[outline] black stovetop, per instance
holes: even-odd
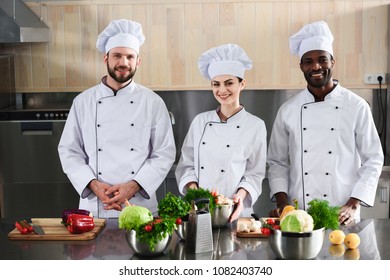
[[[21,121],[25,120],[28,121],[37,121],[58,120],[66,120],[70,109],[22,109],[18,110],[14,109],[6,109],[4,110],[0,110],[0,121]]]
[[[79,93],[65,92],[63,93],[20,93],[16,94],[16,103],[4,108],[0,109],[0,121],[37,121],[60,120],[66,120],[73,100],[73,98]]]

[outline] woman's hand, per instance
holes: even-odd
[[[198,188],[198,184],[195,182],[190,182],[184,187],[188,190],[189,189],[196,189]]]
[[[229,223],[230,223],[237,219],[240,215],[244,207],[244,206],[243,202],[246,197],[248,193],[245,189],[241,188],[237,191],[237,193],[233,195],[232,199],[235,205],[234,208],[235,209],[234,211],[229,218]]]

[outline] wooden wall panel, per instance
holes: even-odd
[[[47,43],[0,44],[0,53],[11,53],[15,55],[16,85],[18,92],[35,92],[80,91],[97,84],[106,72],[106,67],[103,62],[104,55],[96,50],[96,38],[112,19],[126,18],[137,21],[142,24],[146,40],[140,51],[142,62],[135,77],[137,82],[153,89],[175,90],[186,89],[210,89],[209,81],[200,76],[197,65],[197,60],[200,54],[209,48],[226,43],[237,43],[244,48],[253,61],[253,69],[246,74],[248,88],[259,89],[292,89],[305,87],[305,81],[299,67],[298,57],[292,57],[289,51],[288,38],[306,23],[323,19],[327,21],[335,37],[334,48],[336,62],[335,76],[344,86],[352,88],[371,88],[375,86],[363,84],[364,73],[388,72],[388,7],[390,0],[298,0],[294,1],[280,0],[267,1],[263,0],[228,1],[218,0],[185,1],[173,0],[116,0],[44,1],[41,8],[39,1],[25,1],[49,25],[51,32],[51,40]]]
[[[83,81],[82,76],[86,74],[85,71],[89,68],[83,64],[82,57],[82,41],[84,40],[81,28],[81,6],[64,6],[64,30],[65,58],[66,86],[70,88],[81,87],[83,86],[82,81]]]
[[[256,72],[258,73],[255,77],[252,85],[250,80],[248,83],[248,87],[255,87],[262,88],[267,86],[271,88],[273,83],[273,69],[276,67],[273,60],[274,56],[273,39],[274,33],[273,28],[270,28],[270,23],[273,22],[273,4],[269,2],[261,2],[256,4],[256,16],[255,20],[256,32],[256,50],[255,63],[253,66]],[[288,63],[285,67],[289,67]],[[287,57],[285,61],[288,61]]]
[[[183,5],[171,5],[167,7],[166,16],[167,14],[167,49],[168,65],[169,81],[168,85],[174,87],[180,86],[186,83],[185,68],[184,31],[184,12]]]
[[[97,64],[101,64],[101,60],[99,60],[99,54],[95,51],[96,45],[96,39],[98,35],[97,24],[98,21],[97,16],[97,6],[90,6],[86,5],[81,7],[81,34],[82,32],[81,49],[82,63],[85,70],[82,74],[82,86],[92,86],[96,84],[98,80],[97,78],[100,73],[99,68]]]
[[[47,20],[46,22],[50,29],[50,42],[48,43],[49,49],[48,57],[49,73],[49,88],[57,88],[61,89],[66,88],[66,80],[65,61],[64,24],[64,20],[63,7],[59,6],[48,6],[48,13]]]
[[[237,26],[237,3],[221,3],[219,6],[219,34],[220,44],[233,43],[238,43],[237,40],[238,27]]]
[[[237,41],[236,43],[243,47],[245,51],[252,60],[252,64],[256,65],[258,63],[255,61],[259,46],[257,46],[256,37],[256,8],[255,3],[251,3],[245,4],[240,3],[237,7]],[[253,67],[250,71],[246,71],[245,76],[248,83],[255,86],[255,77],[262,74],[259,68]]]
[[[201,75],[198,69],[197,61],[201,53],[205,51],[203,47],[203,39],[202,26],[199,22],[199,18],[202,18],[202,4],[190,4],[184,6],[184,18],[186,19],[184,22],[184,46],[185,56],[184,58],[185,64],[186,84],[190,87],[196,87],[202,84],[205,80]]]
[[[150,46],[149,44],[150,54],[149,58],[151,65],[151,83],[161,88],[168,87],[169,83],[169,64],[167,54],[167,50],[168,46],[167,41],[167,32],[168,32],[166,28],[167,24],[166,9],[165,5],[151,5],[151,13],[149,34]]]
[[[150,14],[148,6],[144,5],[134,5],[132,8],[132,13],[128,15],[130,16],[124,17],[138,22],[142,25],[144,34],[146,38],[145,41],[140,50],[140,55],[142,60],[141,65],[137,71],[135,78],[138,83],[145,85],[152,85],[152,73],[153,71],[151,58],[151,44],[152,44],[151,40],[149,22],[150,18]]]
[[[288,39],[290,35],[290,22],[286,22],[285,19],[290,17],[291,5],[289,2],[279,2],[273,4],[273,35],[272,39],[273,45],[272,47],[274,52],[273,55],[273,63],[274,67],[272,69],[272,84],[277,88],[285,88],[291,85],[290,68],[290,64],[286,62],[290,56]]]

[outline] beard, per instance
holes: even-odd
[[[108,62],[107,63],[107,70],[109,75],[117,82],[121,84],[125,83],[132,79],[136,72],[137,68],[133,69],[132,69],[129,67],[122,66],[116,67],[111,68]],[[129,71],[125,73],[127,74],[122,74],[115,71],[123,70],[125,69]]]
[[[327,85],[330,81],[332,77],[332,74],[330,69],[324,69],[323,71],[322,69],[322,74],[321,78],[313,78],[312,75],[314,73],[304,73],[304,76],[306,80],[309,85],[315,88],[321,88]]]

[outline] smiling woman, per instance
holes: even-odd
[[[263,120],[247,112],[240,102],[241,93],[245,87],[244,71],[252,68],[252,61],[240,46],[233,44],[225,44],[208,50],[201,55],[198,60],[199,70],[204,77],[210,80],[213,93],[219,104],[218,109],[198,114],[193,120],[183,143],[180,158],[175,173],[180,193],[185,195],[193,189],[207,189],[211,190],[217,188],[220,193],[232,199],[235,204],[234,212],[230,215],[228,222],[232,222],[241,215],[249,216],[253,211],[252,207],[257,200],[262,190],[262,183],[265,173],[266,147],[266,129]]]

